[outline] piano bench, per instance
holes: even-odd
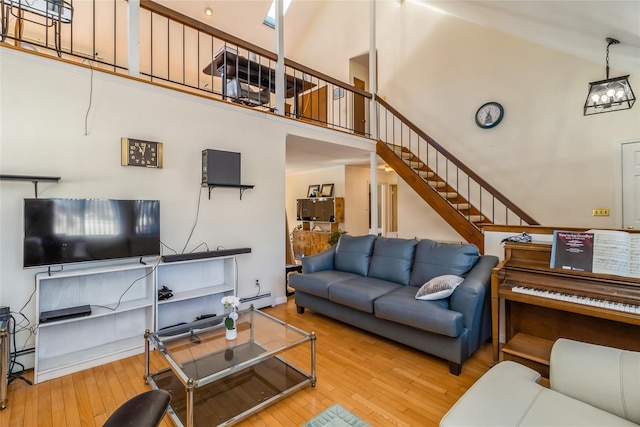
[[[561,338],[554,343],[551,356],[550,389],[539,384],[541,374],[514,361],[504,361],[494,366],[477,381],[454,405],[440,422],[440,427],[476,426],[521,426],[636,426],[640,421],[640,407],[635,400],[640,394],[640,384],[637,380],[640,370],[640,353],[569,340]]]

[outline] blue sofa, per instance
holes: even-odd
[[[476,245],[438,242],[426,239],[421,240],[363,236],[342,235],[337,245],[321,253],[302,258],[303,273],[289,276],[289,285],[295,289],[295,301],[298,313],[303,314],[305,308],[447,360],[452,374],[459,376],[462,364],[491,336],[490,293],[491,271],[499,262],[496,256],[481,256]],[[416,293],[426,282],[444,275],[454,275],[464,278],[449,297],[433,300],[416,299]]]

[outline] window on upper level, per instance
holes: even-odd
[[[275,28],[275,0],[273,0],[270,8],[263,22],[265,24],[273,28]],[[287,13],[286,12],[292,0],[283,0],[283,15]]]

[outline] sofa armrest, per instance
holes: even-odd
[[[560,338],[553,345],[550,362],[550,383],[551,389],[633,422],[640,423],[640,381],[640,352],[634,352]]]
[[[498,257],[486,255],[480,257],[474,266],[469,272],[462,283],[458,286],[450,298],[450,309],[463,314],[465,328],[470,329],[470,335],[469,339],[471,352],[475,351],[479,344],[480,330],[482,322],[482,313],[485,304],[489,304],[490,289],[492,269],[498,264]]]
[[[322,252],[302,258],[302,265],[303,273],[312,273],[317,271],[332,270],[334,269],[334,257],[336,249],[335,245],[330,248]]]

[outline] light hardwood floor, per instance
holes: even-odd
[[[491,345],[486,343],[470,360],[464,362],[461,376],[450,375],[446,361],[378,337],[307,310],[302,316],[296,313],[293,296],[288,303],[263,310],[305,331],[315,331],[317,335],[317,384],[315,388],[309,386],[300,390],[239,423],[238,426],[253,427],[299,426],[336,402],[340,404],[374,426],[437,426],[440,419],[453,404],[491,365]],[[52,426],[56,427],[87,426],[101,426],[116,408],[130,398],[151,388],[143,382],[144,358],[143,354],[31,386],[26,385],[23,381],[15,381],[9,386],[8,407],[0,413],[0,426]],[[163,360],[153,351],[151,371],[156,370],[163,366]],[[308,351],[299,346],[292,357],[305,359],[308,367]],[[174,425],[169,416],[165,416],[161,426],[170,427]]]

